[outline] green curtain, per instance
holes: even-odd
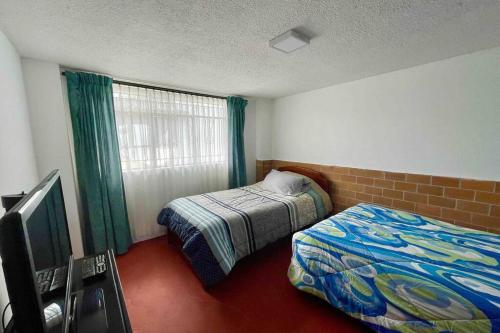
[[[66,71],[69,103],[72,123],[78,184],[83,213],[82,230],[85,254],[99,253],[107,249],[114,249],[116,253],[121,254],[127,251],[132,242],[125,200],[118,144],[114,114],[112,87],[112,78],[88,73]]]
[[[229,96],[227,98],[228,120],[229,126],[228,130],[229,134],[229,188],[235,188],[247,185],[246,165],[245,160],[244,138],[245,116],[245,108],[248,102],[248,101],[240,97]]]

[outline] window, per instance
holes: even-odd
[[[191,167],[217,165],[227,165],[227,110],[226,101],[221,99],[169,92],[118,84],[113,84],[113,90],[117,129],[120,151],[123,172],[181,167]]]

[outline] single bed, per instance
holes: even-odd
[[[324,218],[333,209],[328,192],[328,183],[325,177],[318,172],[309,169],[297,167],[283,167],[278,170],[299,174],[310,181],[307,191],[295,196],[284,195],[262,189],[261,183],[234,189],[181,198],[172,201],[162,210],[158,218],[158,223],[167,227],[169,232],[175,233],[182,243],[182,251],[190,262],[194,271],[205,286],[213,285],[226,277],[238,260],[275,241]]]
[[[360,319],[377,332],[500,332],[500,236],[457,226],[417,215],[368,204],[358,204],[305,230],[295,233],[293,237],[293,254],[288,274],[291,283],[299,289],[319,297],[353,317]]]

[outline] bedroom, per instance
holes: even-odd
[[[486,0],[402,1],[226,1],[5,1],[0,2],[0,196],[29,192],[55,169],[59,170],[67,230],[75,260],[113,249],[124,299],[125,332],[289,332],[335,331],[500,332],[500,252],[500,20],[500,2]],[[0,311],[5,310],[5,322],[22,329],[11,312],[23,317],[22,302],[11,299],[17,290],[0,271]],[[40,306],[41,331],[51,331],[45,308]],[[60,305],[56,326],[65,324],[66,306]],[[17,264],[2,254],[4,272]],[[44,301],[39,286],[33,284],[35,295]],[[30,194],[19,202],[29,204]]]

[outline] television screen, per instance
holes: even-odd
[[[49,268],[63,266],[67,265],[68,260],[71,253],[71,248],[66,220],[65,211],[60,179],[59,177],[38,205],[26,221],[26,228],[34,264],[37,272]]]

